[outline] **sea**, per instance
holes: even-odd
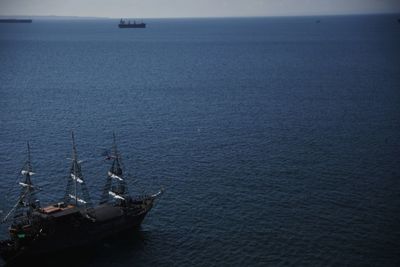
[[[98,202],[110,165],[104,156],[111,147],[115,133],[131,194],[156,193],[161,187],[165,190],[137,232],[127,236],[100,242],[90,250],[71,250],[66,257],[58,259],[43,258],[42,264],[76,266],[400,266],[400,30],[399,15],[251,18],[148,19],[146,29],[118,29],[119,19],[34,19],[32,24],[0,24],[0,214],[3,218],[17,200],[19,193],[20,170],[27,158],[27,142],[30,143],[34,171],[33,182],[40,190],[37,195],[43,205],[62,200],[68,179],[72,149],[71,132],[75,134],[79,160],[83,160],[82,169],[93,202]],[[0,227],[0,239],[7,239],[7,223]]]

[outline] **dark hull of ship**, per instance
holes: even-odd
[[[146,24],[142,23],[144,24],[119,24],[118,27],[121,28],[145,28],[146,26]]]
[[[32,23],[32,19],[0,19],[0,23]]]
[[[151,210],[152,204],[142,213],[135,215],[124,215],[113,218],[101,218],[95,221],[83,217],[59,222],[48,221],[44,228],[46,233],[41,233],[39,237],[26,244],[17,244],[13,241],[8,240],[0,241],[0,256],[9,264],[16,264],[27,259],[34,259],[50,253],[55,253],[78,247],[89,247],[97,241],[112,237],[125,232],[129,232],[139,228],[147,213]]]

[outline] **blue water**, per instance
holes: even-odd
[[[400,27],[396,16],[354,16],[356,17],[148,20],[148,29],[118,30],[115,20],[36,20],[31,24],[0,24],[0,171],[0,209],[7,210],[18,195],[18,173],[26,157],[26,140],[31,142],[33,163],[36,173],[33,181],[43,189],[39,196],[43,204],[58,200],[64,193],[69,165],[67,158],[71,152],[70,132],[74,129],[80,158],[85,160],[83,171],[93,200],[98,201],[108,166],[100,154],[111,145],[114,130],[130,178],[130,191],[134,193],[155,192],[162,187],[167,190],[144,222],[138,239],[100,244],[93,257],[74,260],[74,266],[324,266],[400,266]],[[1,226],[0,238],[7,237],[6,226]]]

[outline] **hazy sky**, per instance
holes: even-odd
[[[336,14],[381,13],[400,13],[400,0],[0,0],[0,15],[49,15],[72,16],[121,17],[153,18],[158,17],[208,17],[231,16],[269,16],[292,15],[313,15]]]

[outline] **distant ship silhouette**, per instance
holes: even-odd
[[[32,19],[0,19],[0,23],[32,23]]]
[[[119,24],[118,25],[119,28],[145,28],[146,26],[146,24],[142,22],[137,24],[135,20],[132,24],[129,20],[127,24],[126,21],[122,19],[121,19]]]

